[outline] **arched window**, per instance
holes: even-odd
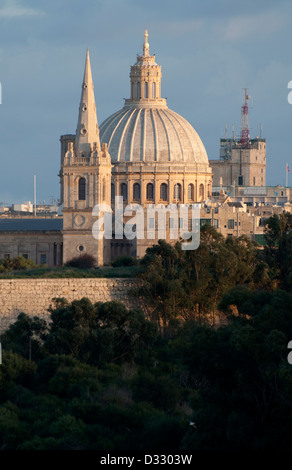
[[[162,183],[160,186],[160,199],[164,201],[167,201],[167,185],[166,183]]]
[[[211,197],[212,195],[212,186],[210,182],[208,185],[208,197]]]
[[[181,185],[182,184],[179,183],[175,184],[174,189],[174,199],[177,200],[181,200]]]
[[[140,82],[137,82],[137,99],[140,99],[141,97],[141,86]]]
[[[139,201],[140,199],[140,184],[138,183],[134,183],[133,188],[133,198],[135,201]]]
[[[114,200],[115,198],[115,187],[114,183],[111,183],[111,200]]]
[[[122,183],[121,186],[121,195],[123,198],[123,200],[127,200],[127,185],[126,183]]]
[[[148,200],[153,200],[154,196],[154,188],[152,183],[148,183],[146,189],[146,196]]]
[[[204,200],[204,185],[202,184],[200,184],[199,189],[199,199],[200,201]]]
[[[86,181],[84,177],[81,177],[78,182],[78,199],[81,200],[85,200],[86,198]]]
[[[145,82],[144,87],[144,98],[148,98],[148,84],[149,83]]]
[[[131,85],[131,99],[135,98],[134,97],[134,82],[132,82]]]
[[[102,193],[102,198],[104,202],[106,199],[106,180],[107,179],[103,178]]]
[[[193,201],[194,199],[194,186],[192,183],[188,185],[188,200],[189,200]]]
[[[156,98],[156,84],[154,81],[152,84],[152,98]]]

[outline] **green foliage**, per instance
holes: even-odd
[[[92,255],[84,253],[80,255],[73,258],[67,262],[65,266],[70,267],[82,269],[87,268],[95,268],[97,263],[96,260]]]
[[[170,413],[174,411],[180,395],[180,391],[177,382],[168,375],[155,374],[147,372],[144,372],[138,376],[134,382],[134,398],[136,401],[149,402],[155,407]]]
[[[24,313],[20,313],[17,318],[17,321],[9,326],[8,330],[2,335],[2,341],[6,348],[11,350],[16,353],[19,354],[28,359],[34,358],[35,359],[41,355],[41,351],[40,344],[45,335],[47,328],[46,322],[37,317],[30,317]]]
[[[238,450],[249,449],[255,450],[272,448],[277,449],[290,448],[289,439],[289,429],[292,410],[290,400],[292,371],[288,369],[286,360],[287,338],[281,319],[274,318],[271,326],[276,329],[266,331],[266,325],[269,320],[269,312],[258,313],[265,316],[264,328],[256,316],[251,320],[240,318],[234,319],[226,326],[213,330],[206,326],[195,327],[189,332],[184,332],[181,343],[176,343],[175,348],[183,348],[184,352],[183,364],[188,364],[189,376],[196,385],[198,392],[191,420],[194,424],[185,435],[182,441],[182,448],[189,451],[200,450]]]
[[[19,416],[19,411],[16,405],[8,401],[1,406],[0,407],[0,446],[1,450],[14,450],[23,440],[27,438],[28,433],[26,429],[26,423],[22,422]]]
[[[50,310],[50,323],[21,314],[2,336],[3,363],[0,367],[0,450],[93,450],[129,452],[135,449],[144,452],[174,453],[204,450],[292,450],[290,431],[292,416],[292,366],[287,362],[288,342],[292,340],[290,215],[269,220],[266,248],[260,249],[245,237],[225,239],[207,224],[202,228],[200,247],[195,251],[182,251],[180,243],[172,246],[163,241],[148,250],[138,269],[144,284],[138,294],[151,319],[146,318],[143,310],[127,308],[119,302],[93,303],[85,297],[70,303],[64,299],[55,299],[55,306]],[[213,326],[212,320],[220,311],[225,321]],[[138,268],[138,266],[127,266],[110,270]]]
[[[55,309],[51,309],[51,318],[50,331],[45,340],[44,346],[47,351],[54,354],[69,354],[86,362],[98,365],[113,362],[118,363],[139,358],[145,360],[151,353],[151,349],[157,338],[157,327],[146,319],[142,311],[133,309],[128,310],[122,303],[113,301],[111,302],[92,304],[88,299],[84,298],[79,301],[74,301],[70,304],[63,299],[59,299]]]
[[[23,384],[29,384],[36,371],[36,364],[23,358],[22,356],[14,353],[8,350],[4,355],[2,364],[0,370],[0,394],[5,396],[7,390],[11,386],[18,383]]]
[[[50,268],[46,267],[16,271],[7,271],[4,273],[0,273],[0,278],[8,279],[23,278],[95,278],[128,278],[136,276],[141,271],[141,267],[137,264],[132,266],[109,267],[89,268],[77,268],[66,266]]]
[[[288,213],[284,213],[279,215],[274,215],[267,220],[265,232],[266,243],[264,252],[266,261],[270,267],[273,280],[281,287],[287,289],[292,290],[292,214]]]
[[[256,269],[259,262],[255,244],[244,236],[237,239],[224,239],[211,225],[204,225],[201,230],[201,241],[197,250],[189,250],[183,251],[179,242],[173,247],[161,239],[156,246],[148,248],[142,263],[144,270],[141,274],[143,284],[139,292],[148,306],[153,319],[166,328],[172,319],[177,318],[189,319],[194,318],[204,321],[206,314],[215,316],[218,304],[224,294],[231,288],[237,285],[254,286]]]
[[[17,257],[11,259],[9,258],[5,258],[1,260],[0,265],[0,273],[2,273],[14,271],[20,271],[27,270],[35,268],[37,268],[37,266],[31,259],[27,259],[21,256],[17,256]]]
[[[198,450],[292,450],[289,433],[292,416],[291,394],[292,390],[292,370],[287,361],[287,344],[292,335],[291,294],[284,291],[260,292],[242,286],[225,293],[221,308],[228,313],[230,305],[236,305],[238,316],[230,315],[227,323],[217,328],[192,320],[174,325],[170,337],[159,337],[156,325],[145,319],[141,311],[129,310],[117,302],[93,304],[86,298],[70,303],[60,298],[51,313],[51,323],[45,328],[36,318],[30,321],[22,314],[3,336],[3,363],[0,369],[0,448],[11,450],[89,450],[122,451],[133,450],[169,452],[192,452]],[[22,337],[33,332],[38,348],[29,360]],[[9,352],[9,347],[19,352]],[[172,255],[167,262],[171,265]]]
[[[129,266],[133,266],[137,264],[137,262],[136,258],[133,257],[128,255],[120,255],[122,256],[118,256],[112,263],[113,268],[114,267]]]

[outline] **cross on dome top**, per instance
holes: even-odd
[[[144,58],[145,56],[149,56],[149,49],[148,36],[148,32],[149,31],[145,30],[144,37],[143,54]]]

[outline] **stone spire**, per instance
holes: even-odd
[[[90,61],[88,48],[87,50],[85,66],[79,110],[78,122],[77,125],[75,143],[75,149],[76,155],[80,157],[83,153],[85,157],[95,148],[100,149],[100,142],[95,100]]]

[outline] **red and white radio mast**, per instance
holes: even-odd
[[[251,97],[247,94],[247,90],[245,87],[244,103],[241,109],[241,131],[240,142],[242,146],[246,146],[249,144],[250,140],[250,136],[248,120],[248,106],[247,102],[250,98]]]

